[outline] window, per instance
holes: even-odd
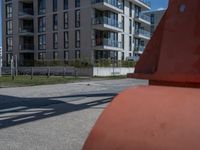
[[[124,52],[122,52],[121,59],[124,60],[126,58],[124,56]]]
[[[122,16],[122,24],[123,32],[125,30],[124,21],[124,16]]]
[[[38,0],[38,14],[41,15],[46,13],[46,0]]]
[[[12,20],[10,20],[6,22],[6,32],[8,35],[13,33]]]
[[[64,48],[67,49],[69,48],[69,35],[67,31],[65,32],[64,33]]]
[[[53,12],[56,12],[57,10],[57,5],[58,7],[57,3],[57,0],[53,0]]]
[[[58,59],[58,52],[53,52],[53,59],[56,60]]]
[[[75,33],[75,46],[76,48],[80,48],[80,30],[76,30]]]
[[[68,29],[68,12],[65,12],[64,15],[64,29]]]
[[[46,18],[44,17],[39,17],[38,20],[38,32],[45,32],[46,30]]]
[[[69,52],[68,51],[64,51],[64,60],[67,61],[69,60]]]
[[[129,16],[132,17],[132,4],[133,3],[129,2]]]
[[[122,47],[124,50],[124,34],[122,34],[121,36],[122,40],[121,38],[122,43]]]
[[[132,37],[130,35],[129,40],[129,50],[132,51]]]
[[[129,34],[132,34],[132,21],[133,20],[129,19]]]
[[[80,59],[80,50],[76,50],[75,53],[75,59]]]
[[[8,37],[7,39],[6,37],[6,51],[12,51],[13,47],[13,41],[12,37]]]
[[[80,27],[80,10],[76,10],[75,13],[75,27]]]
[[[155,15],[153,14],[151,14],[151,24],[154,24],[155,20]]]
[[[7,53],[9,54],[6,54],[6,65],[9,66],[11,65],[12,54],[11,53]]]
[[[64,0],[64,10],[68,9],[68,0]]]
[[[53,30],[58,30],[58,16],[59,15],[55,14],[53,16]]]
[[[7,19],[12,18],[12,3],[10,3],[6,5],[6,17]]]
[[[75,0],[75,7],[80,7],[80,0]]]
[[[46,48],[46,35],[39,35],[38,38],[38,49],[41,50],[45,50]]]
[[[58,49],[58,33],[53,33],[53,49]]]
[[[43,52],[41,53],[42,52],[38,53],[38,59],[41,60],[45,60],[46,58],[46,53]]]

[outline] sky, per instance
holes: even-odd
[[[151,6],[153,11],[154,10],[162,8],[166,8],[168,4],[168,0],[150,0],[151,2]],[[2,22],[1,16],[2,18],[2,12],[1,8],[2,10],[1,4],[2,0],[0,0],[0,48],[2,45],[2,25],[1,20]]]

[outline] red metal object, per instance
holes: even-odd
[[[87,140],[82,150],[190,150],[200,150],[200,89],[196,87],[200,87],[200,0],[171,0],[169,3],[169,7],[153,37],[147,47],[136,67],[135,73],[128,76],[143,79],[150,79],[150,86],[131,87],[118,95],[103,113],[97,122]],[[163,85],[161,86],[154,86],[156,85]]]

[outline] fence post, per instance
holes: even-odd
[[[18,74],[18,58],[16,54],[15,56],[15,76],[19,75]]]
[[[11,76],[13,81],[14,79],[14,71],[13,73],[14,66],[14,62],[13,57],[12,55],[11,62]]]
[[[66,68],[64,66],[63,71],[63,77],[67,76],[66,75]]]
[[[47,78],[51,77],[50,76],[50,67],[48,67]]]
[[[33,78],[34,73],[33,70],[33,66],[31,69],[31,81]]]

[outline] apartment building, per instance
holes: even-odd
[[[0,47],[0,69],[2,66],[2,47]]]
[[[163,16],[166,11],[166,9],[160,9],[158,10],[150,11],[143,13],[146,15],[150,17],[151,27],[150,26],[150,30],[151,36],[153,34],[160,22]]]
[[[78,59],[88,61],[92,63],[100,59],[107,59],[124,60],[128,58],[141,53],[150,38],[150,34],[148,30],[150,26],[150,18],[142,13],[143,11],[151,9],[149,1],[143,0],[3,0],[3,59],[5,67],[10,65],[11,58],[18,59],[19,65],[31,65],[36,60],[54,60],[69,61]]]

